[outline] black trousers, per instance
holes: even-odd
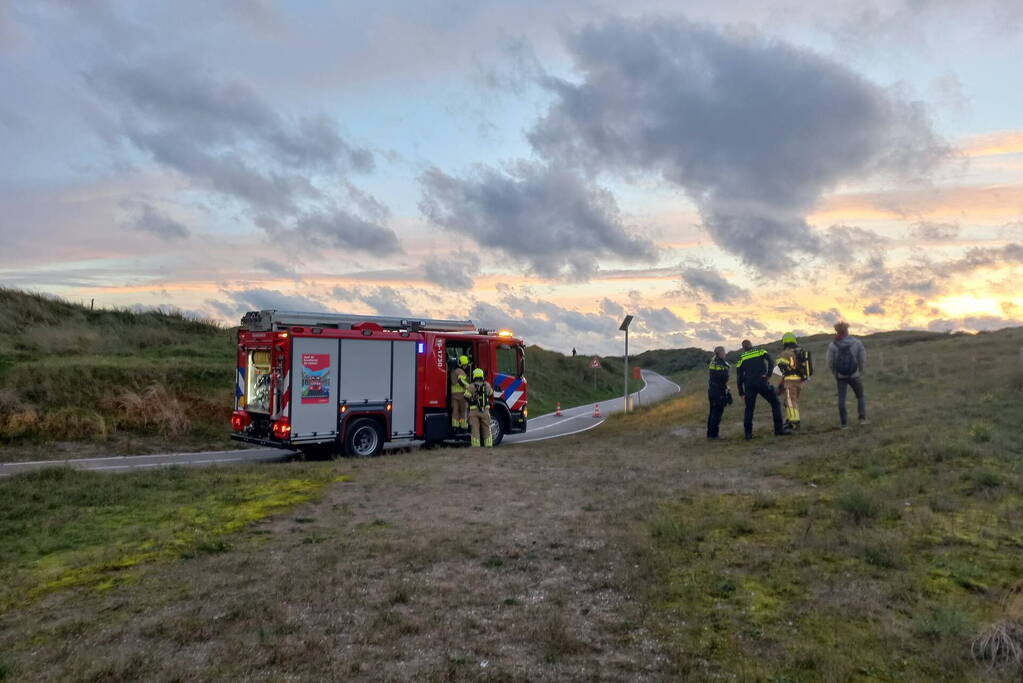
[[[745,406],[744,421],[744,430],[747,437],[752,436],[753,420],[757,396],[762,396],[771,406],[775,435],[783,431],[783,424],[781,408],[776,391],[765,378],[756,381],[745,384],[744,389]]]
[[[725,397],[709,396],[709,413],[707,423],[707,437],[715,438],[719,436],[719,428],[720,424],[726,404]]]

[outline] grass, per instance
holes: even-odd
[[[132,570],[144,564],[230,551],[238,534],[256,522],[318,496],[337,476],[327,468],[310,469],[301,473],[266,467],[206,470],[178,468],[138,471],[116,475],[65,468],[52,468],[0,479],[0,611],[69,587],[103,590],[135,579]]]
[[[1009,407],[1023,402],[1019,379],[1007,374],[999,358],[1016,359],[1023,329],[973,336],[888,336],[889,344],[868,344],[868,353],[888,355],[888,368],[867,375],[868,407],[875,420],[869,428],[837,432],[833,390],[826,380],[812,382],[803,393],[803,433],[776,445],[766,435],[749,445],[737,440],[739,426],[731,425],[730,440],[716,446],[718,460],[742,457],[751,450],[765,458],[765,476],[737,491],[711,482],[679,499],[662,500],[648,523],[650,571],[659,577],[647,596],[659,637],[668,644],[675,673],[683,677],[799,680],[876,678],[922,680],[1013,679],[1023,673],[1023,609],[1006,610],[1002,603],[1023,578],[1023,439]],[[613,430],[672,421],[699,424],[706,406],[692,388],[701,379],[695,373],[688,384],[693,394],[612,423]],[[987,356],[992,362],[955,368],[952,358]],[[735,409],[725,419],[742,419]],[[935,365],[948,374],[933,376]]]
[[[821,375],[805,386],[800,434],[774,440],[761,404],[752,443],[742,440],[738,405],[727,409],[720,443],[703,439],[705,370],[681,372],[682,396],[611,418],[601,428],[566,439],[501,449],[484,457],[468,449],[444,448],[364,460],[104,477],[77,472],[55,481],[24,479],[3,492],[0,525],[8,542],[1,579],[22,597],[48,581],[46,558],[57,558],[69,585],[54,585],[0,613],[0,663],[9,679],[284,679],[707,680],[1018,680],[1023,674],[1023,443],[1016,409],[1023,401],[1023,375],[1013,374],[1023,329],[974,336],[896,333],[869,338],[866,386],[872,425],[839,431],[833,384]],[[268,507],[255,523],[243,513],[259,502],[293,494],[310,498],[297,509]],[[165,554],[131,564],[152,539]],[[78,584],[74,570],[101,569]],[[352,475],[352,483],[329,485],[338,475]],[[290,481],[308,482],[289,494]]]
[[[620,397],[624,388],[624,368],[621,358],[608,357],[600,359],[601,367],[597,369],[590,368],[591,357],[585,356],[573,357],[531,346],[526,351],[526,372],[529,390],[529,412],[534,417],[555,411],[556,404],[560,402],[562,409]],[[630,393],[638,390],[643,386],[641,381],[630,378]]]
[[[0,459],[46,459],[52,457],[49,443],[67,441],[90,445],[82,453],[104,452],[131,453],[238,447],[229,438],[229,421],[233,403],[236,331],[211,322],[195,320],[175,312],[92,309],[63,300],[0,287],[0,313],[8,323],[0,333],[0,448]],[[608,357],[600,370],[590,370],[588,357],[569,357],[533,346],[527,352],[530,410],[534,416],[553,411],[559,401],[564,408],[615,397],[622,393],[622,360]],[[630,391],[638,390],[643,383],[630,379]],[[61,457],[74,457],[74,450],[62,452]]]

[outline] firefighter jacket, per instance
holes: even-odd
[[[450,372],[450,377],[451,391],[452,395],[463,395],[468,389],[469,383],[467,374],[463,368],[459,367]]]
[[[493,389],[489,383],[484,380],[470,383],[466,391],[466,397],[469,402],[470,411],[476,411],[489,414],[490,406],[490,400],[494,393]]]
[[[751,349],[742,353],[736,365],[736,374],[737,384],[740,388],[757,383],[768,378],[772,373],[774,366],[771,356],[764,349]]]
[[[795,348],[786,348],[779,354],[778,365],[784,380],[802,380],[804,378],[799,370],[797,353]]]
[[[730,372],[728,362],[724,359],[714,356],[710,361],[708,365],[709,374],[708,395],[712,402],[725,402],[728,392],[728,383]]]

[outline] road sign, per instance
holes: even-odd
[[[639,367],[633,367],[632,370],[632,374],[633,378],[638,380],[642,379],[641,372],[641,368]]]
[[[593,357],[590,362],[590,367],[594,369],[599,369],[601,366],[600,362],[598,357]]]

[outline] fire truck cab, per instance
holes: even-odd
[[[472,368],[481,368],[494,389],[490,420],[496,446],[506,434],[527,431],[528,400],[523,342],[507,331],[478,330],[471,321],[458,321],[265,310],[248,312],[242,319],[238,335],[235,404],[232,416],[232,439],[315,454],[344,454],[362,457],[378,455],[386,442],[421,441],[434,445],[449,440],[468,440],[468,434],[452,429],[449,372],[462,354],[469,357]]]

